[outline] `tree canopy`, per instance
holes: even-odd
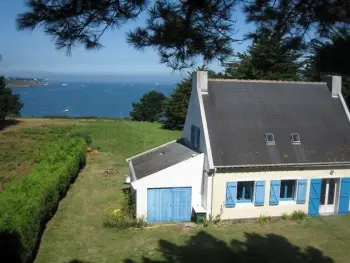
[[[295,81],[300,79],[301,62],[299,60],[303,54],[298,49],[290,46],[290,42],[284,40],[282,35],[279,37],[267,32],[254,40],[252,44],[248,47],[246,52],[237,54],[234,61],[226,65],[226,73],[227,77],[241,79],[254,79],[283,80],[293,80]]]
[[[133,120],[140,121],[146,121],[150,122],[159,121],[162,119],[163,107],[166,98],[164,94],[153,90],[144,94],[138,103],[132,103],[133,110],[130,113],[131,116]]]
[[[232,18],[232,11],[238,0],[205,0],[201,1],[195,0],[158,0],[154,1],[140,0],[27,0],[28,11],[18,15],[17,26],[19,30],[28,29],[32,30],[38,27],[42,27],[45,33],[54,37],[57,49],[66,48],[69,54],[73,45],[83,45],[88,49],[94,49],[103,47],[100,39],[107,29],[115,29],[128,22],[136,19],[143,12],[147,12],[148,18],[144,27],[139,27],[127,34],[127,41],[137,49],[141,50],[149,47],[157,50],[161,62],[175,69],[180,69],[192,66],[199,58],[206,64],[216,59],[223,60],[232,53],[231,45],[235,22]]]
[[[20,111],[23,106],[23,103],[21,102],[18,94],[12,94],[12,90],[11,89],[6,87],[5,77],[1,76],[0,77],[0,121],[6,120],[5,119],[5,117],[11,114],[16,115],[20,115]]]

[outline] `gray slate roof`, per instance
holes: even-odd
[[[150,175],[154,173],[191,158],[195,154],[199,153],[185,145],[187,144],[181,139],[174,142],[160,147],[150,152],[147,152],[136,157],[131,160],[132,162],[135,173],[137,179],[140,179],[146,176]]]
[[[295,83],[220,81],[215,80],[208,83],[208,95],[203,95],[204,106],[206,115],[214,165],[219,166],[254,165],[295,164],[305,163],[342,162],[350,161],[350,126],[344,110],[339,98],[333,98],[326,84],[322,83],[316,84],[312,83],[308,84]],[[277,145],[266,145],[264,138],[265,133],[273,133]],[[290,133],[299,133],[302,145],[292,145],[290,139]]]

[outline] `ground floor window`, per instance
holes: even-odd
[[[238,182],[237,185],[237,202],[252,202],[253,200],[253,193],[254,183],[253,181],[249,181],[247,182]]]
[[[281,180],[280,195],[280,200],[294,200],[296,184],[296,180]]]

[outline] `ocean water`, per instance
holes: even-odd
[[[21,115],[25,117],[60,116],[77,117],[84,117],[89,116],[119,118],[130,117],[129,113],[132,109],[132,102],[138,102],[144,93],[153,90],[159,91],[169,96],[176,84],[136,83],[94,83],[72,82],[49,83],[48,86],[25,88],[12,88],[13,92],[19,94],[24,106],[21,111]],[[68,112],[64,112],[67,108]]]

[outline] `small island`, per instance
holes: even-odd
[[[42,84],[44,80],[43,79],[29,78],[16,78],[10,77],[6,79],[6,81],[7,87],[12,88],[17,88],[36,87],[45,87]]]

